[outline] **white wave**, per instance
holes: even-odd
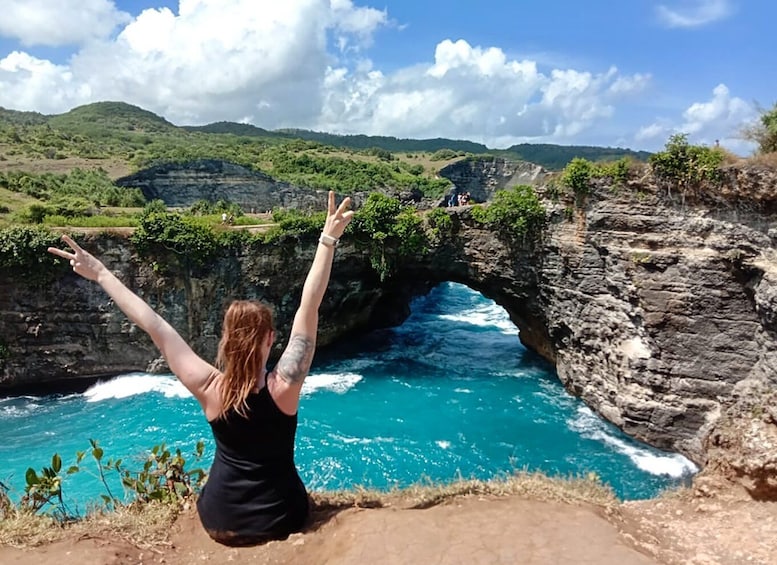
[[[345,444],[353,444],[366,445],[374,443],[380,444],[385,443],[394,443],[396,438],[379,436],[372,438],[366,437],[355,437],[338,434],[330,434],[330,438],[336,442],[341,442]]]
[[[606,430],[604,422],[597,417],[588,407],[580,407],[576,418],[568,422],[571,429],[590,439],[597,440],[610,446],[617,452],[627,456],[638,468],[653,475],[666,476],[673,478],[678,478],[696,473],[698,469],[695,464],[680,454],[662,454],[654,450],[633,445],[611,434]]]
[[[340,394],[343,394],[355,386],[363,378],[360,374],[352,373],[326,374],[314,374],[310,375],[306,378],[302,388],[301,394],[308,395],[320,390],[326,390]]]
[[[451,446],[451,442],[443,440],[438,440],[434,442],[442,449],[448,450]]]
[[[454,392],[464,394],[472,394],[474,391],[470,389],[464,388],[458,388],[454,389]]]
[[[8,419],[26,416],[33,412],[35,408],[39,408],[39,405],[33,404],[29,404],[22,406],[6,406],[0,407],[0,419]]]
[[[153,392],[160,393],[169,398],[187,398],[193,396],[173,375],[154,375],[143,373],[132,373],[114,378],[108,381],[100,382],[89,388],[84,394],[88,402],[98,402],[110,399],[120,399]]]
[[[454,314],[441,314],[438,318],[450,321],[467,323],[481,327],[494,327],[500,330],[502,334],[515,335],[518,333],[518,329],[509,318],[507,312],[499,305],[494,303],[474,309]]]
[[[40,400],[40,397],[34,396],[24,395],[19,396],[12,396],[0,398],[0,406],[7,403],[16,403],[20,400]]]

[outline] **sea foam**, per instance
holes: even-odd
[[[570,428],[578,432],[584,437],[605,443],[617,452],[626,456],[640,469],[653,475],[666,476],[673,478],[679,478],[695,474],[698,470],[695,464],[680,454],[665,454],[654,450],[633,445],[609,433],[606,429],[606,424],[601,420],[587,407],[579,407],[577,411],[577,417],[569,421]]]
[[[481,307],[455,314],[443,314],[439,315],[440,319],[451,321],[471,324],[480,327],[493,327],[499,329],[501,333],[509,335],[516,335],[519,329],[513,324],[504,308],[496,304],[491,304],[486,306]]]
[[[306,378],[301,391],[302,395],[308,395],[321,390],[326,390],[340,394],[343,394],[355,386],[364,377],[354,373],[348,373],[328,374],[324,373],[322,374],[311,374]]]
[[[108,381],[100,382],[89,388],[84,394],[87,402],[98,402],[110,399],[120,399],[148,393],[160,393],[169,398],[187,398],[193,396],[173,375],[153,375],[145,373],[132,373],[114,378]]]

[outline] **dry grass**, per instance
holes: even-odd
[[[758,154],[746,160],[746,163],[756,165],[773,169],[777,169],[777,152],[772,152],[770,153]]]
[[[517,496],[533,500],[574,504],[586,503],[606,507],[617,504],[617,498],[611,488],[601,483],[593,473],[588,477],[551,478],[541,473],[531,473],[523,471],[504,478],[486,481],[471,479],[462,479],[450,484],[419,483],[405,488],[382,491],[359,488],[349,491],[313,493],[312,496],[316,510],[329,510],[356,507],[376,508],[394,506],[409,508],[427,508],[462,496]]]
[[[81,520],[64,525],[49,516],[33,515],[26,513],[16,513],[0,521],[0,544],[18,548],[33,547],[54,542],[67,537],[103,537],[123,540],[139,548],[157,547],[165,544],[171,527],[180,509],[173,505],[155,503],[150,504],[121,507],[114,511],[108,512],[99,511],[91,513]]]
[[[558,502],[570,504],[590,504],[609,509],[619,503],[612,490],[601,483],[595,475],[584,478],[551,478],[539,473],[519,472],[512,476],[488,481],[472,480],[461,480],[445,485],[421,483],[405,488],[386,491],[358,488],[347,491],[312,493],[314,522],[320,525],[339,512],[352,507],[369,508],[394,507],[412,509],[426,508],[468,496],[488,496],[493,497],[516,496],[533,500]],[[180,507],[158,503],[123,507],[111,512],[95,511],[76,522],[63,525],[50,517],[10,512],[0,523],[0,544],[20,548],[33,547],[58,541],[66,537],[96,537],[120,539],[140,548],[152,548],[166,545],[171,527],[180,511]]]
[[[116,179],[130,174],[133,170],[129,163],[118,158],[102,159],[89,159],[77,157],[70,157],[63,159],[51,159],[31,157],[26,155],[11,155],[12,146],[0,144],[0,153],[4,158],[0,160],[0,171],[21,171],[39,174],[46,173],[65,174],[76,168],[87,170],[93,170],[102,169],[106,171],[111,179]]]

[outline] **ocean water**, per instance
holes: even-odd
[[[363,486],[386,488],[426,481],[449,482],[461,477],[491,478],[526,469],[564,476],[597,473],[623,499],[650,498],[666,488],[686,482],[697,469],[683,456],[660,451],[628,438],[564,391],[551,366],[521,345],[515,328],[502,308],[465,286],[446,282],[412,303],[412,316],[400,327],[374,332],[319,355],[303,389],[295,456],[302,478],[310,490],[327,490]],[[107,458],[122,457],[126,468],[139,469],[150,447],[162,443],[181,450],[191,467],[208,467],[214,448],[208,426],[196,401],[173,376],[133,373],[98,383],[82,394],[0,398],[0,480],[16,499],[23,493],[25,469],[49,465],[54,452],[62,457],[64,469],[75,462],[75,452],[89,450],[89,438],[97,439]],[[80,465],[86,470],[64,478],[63,493],[71,508],[82,509],[104,493],[89,455]],[[205,458],[198,463],[190,459],[199,440],[206,441]],[[114,494],[122,492],[117,479],[109,474]]]

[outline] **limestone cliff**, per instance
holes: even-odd
[[[450,209],[454,228],[421,255],[401,259],[392,277],[382,283],[370,266],[368,254],[348,241],[338,252],[322,312],[321,344],[329,343],[365,327],[402,322],[412,297],[445,280],[464,283],[503,305],[520,331],[522,341],[554,363],[563,384],[596,411],[632,435],[660,447],[680,451],[709,468],[745,478],[751,492],[765,498],[777,498],[777,420],[773,401],[777,387],[777,215],[777,172],[754,168],[727,169],[723,183],[685,200],[674,198],[648,175],[618,189],[599,184],[584,201],[554,202],[548,198],[549,225],[540,242],[517,241],[508,234],[491,232],[472,219],[469,208]],[[24,384],[153,367],[158,357],[151,343],[118,312],[97,287],[70,274],[41,290],[17,284],[10,272],[0,274],[0,337],[9,347],[0,385],[9,390]],[[222,309],[234,297],[257,297],[276,305],[279,330],[288,327],[316,243],[293,239],[217,261],[207,272],[189,276],[161,277],[135,258],[131,246],[120,238],[103,236],[87,242],[126,282],[159,309],[206,357],[215,353]]]
[[[326,192],[300,188],[275,179],[263,173],[224,161],[206,159],[187,163],[169,163],[149,168],[116,181],[116,185],[141,189],[147,200],[162,199],[168,207],[187,207],[199,200],[214,202],[221,200],[229,201],[240,205],[244,211],[265,211],[280,207],[308,210],[320,210],[326,205]]]
[[[542,167],[525,161],[515,161],[497,157],[487,156],[472,156],[450,164],[440,170],[439,175],[450,180],[458,193],[469,192],[474,202],[485,202],[490,201],[496,191],[521,184],[534,185],[541,185],[549,174]]]

